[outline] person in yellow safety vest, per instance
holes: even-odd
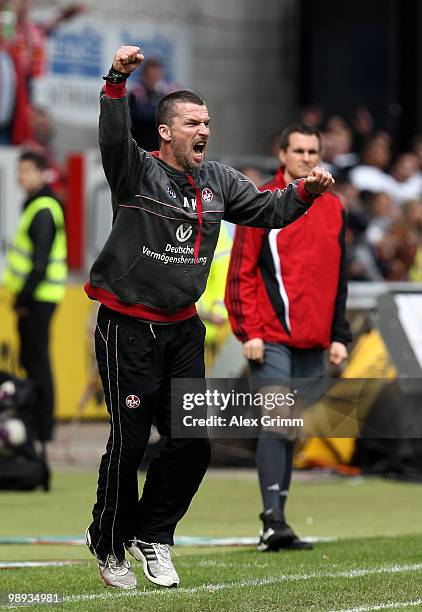
[[[17,231],[8,252],[4,277],[4,283],[13,295],[13,307],[17,316],[17,325],[20,342],[20,363],[33,383],[35,392],[34,421],[33,425],[34,437],[43,443],[52,439],[54,423],[54,389],[49,356],[49,330],[51,319],[57,305],[64,297],[67,274],[67,245],[63,209],[46,182],[45,173],[47,166],[45,158],[37,152],[28,151],[21,154],[18,167],[18,182],[28,197],[24,203]]]
[[[226,281],[234,232],[234,227],[229,223],[224,220],[221,224],[220,232],[205,291],[198,303],[198,313],[206,327],[205,350],[205,361],[207,369],[211,366],[219,347],[224,340],[230,330],[228,323],[228,316],[224,301]]]

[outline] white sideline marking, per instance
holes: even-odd
[[[25,568],[48,567],[55,566],[53,567],[72,565],[81,564],[81,562],[77,560],[67,560],[63,561],[31,561],[23,562],[19,561],[15,562],[0,562],[0,569],[8,569]]]
[[[99,593],[79,595],[63,596],[63,602],[76,603],[85,601],[106,600],[118,600],[123,598],[139,596],[152,596],[169,597],[173,598],[180,594],[193,594],[206,592],[210,593],[221,590],[242,587],[257,587],[284,582],[294,582],[304,580],[326,578],[355,578],[369,575],[384,574],[394,574],[408,572],[416,572],[422,570],[422,563],[416,564],[384,566],[379,567],[323,573],[321,572],[314,572],[307,574],[288,574],[259,579],[244,580],[237,582],[210,584],[204,584],[197,587],[160,590],[136,590],[118,591],[114,593]],[[363,612],[371,610],[384,609],[375,607],[370,608],[365,607],[341,611],[342,612]],[[14,608],[19,607],[11,605],[7,608]],[[388,604],[380,604],[385,608]]]
[[[388,573],[395,574],[422,570],[422,564],[413,564],[409,565],[401,565],[385,566],[377,568],[371,568],[322,573],[316,572],[305,574],[280,575],[261,579],[245,580],[237,582],[210,584],[204,584],[197,587],[160,590],[136,590],[118,591],[114,593],[106,593],[63,596],[63,602],[76,603],[84,601],[107,600],[116,600],[129,597],[140,596],[161,596],[174,597],[178,594],[192,594],[204,592],[210,593],[221,590],[242,587],[256,587],[283,582],[293,582],[303,580],[326,578],[351,578]],[[415,606],[421,604],[422,600],[414,600],[409,602],[378,604],[370,607],[366,606],[334,611],[332,612],[368,612],[374,610],[393,608],[398,608],[402,606]],[[4,606],[9,609],[19,607],[14,605]]]
[[[422,604],[422,599],[405,602],[398,602],[394,603],[392,602],[388,603],[374,604],[370,606],[364,606],[347,609],[332,611],[333,612],[368,612],[377,610],[388,609],[393,609],[418,606]]]

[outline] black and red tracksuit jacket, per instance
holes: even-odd
[[[195,303],[204,292],[222,220],[249,226],[269,228],[283,227],[294,221],[313,205],[313,198],[306,193],[302,179],[282,190],[260,192],[248,178],[234,169],[214,161],[205,161],[201,167],[190,174],[173,168],[160,158],[159,153],[150,153],[140,148],[131,136],[128,103],[124,85],[107,83],[100,99],[100,146],[104,171],[112,192],[113,223],[109,237],[91,268],[89,281],[85,287],[88,296],[121,313],[151,321],[166,322],[183,320],[195,315]]]
[[[327,348],[333,340],[347,344],[352,339],[349,325],[345,317],[347,281],[345,241],[345,220],[342,206],[338,198],[329,192],[316,199],[311,208],[300,218],[286,228],[269,230],[237,226],[228,274],[225,299],[231,325],[234,333],[241,342],[254,338],[260,338],[267,342],[281,343],[297,348]],[[272,182],[262,186],[260,190],[275,190],[286,186],[281,168]]]

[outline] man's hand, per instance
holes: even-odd
[[[14,309],[18,317],[23,318],[29,315],[29,310],[27,306],[21,304],[17,304],[16,301],[14,305],[13,304],[13,309]]]
[[[319,167],[314,167],[310,172],[305,180],[304,185],[306,191],[312,194],[319,195],[323,193],[329,189],[335,182],[332,176],[329,172],[324,169]]]
[[[145,57],[141,54],[141,50],[139,47],[131,46],[122,46],[116,51],[112,65],[113,69],[121,73],[129,75],[131,73],[141,64]]]
[[[253,338],[244,343],[243,344],[243,355],[247,360],[257,361],[262,364],[264,363],[264,353],[265,349],[263,340],[260,338]]]
[[[329,351],[329,360],[330,364],[335,365],[339,365],[348,358],[348,354],[347,347],[340,342],[335,341],[331,343]]]
[[[200,311],[200,317],[203,321],[211,323],[218,326],[223,325],[226,321],[227,319],[217,314],[214,314],[210,312],[204,312]]]

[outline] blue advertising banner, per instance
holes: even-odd
[[[188,88],[191,83],[191,42],[188,26],[182,22],[171,23],[148,21],[115,22],[109,23],[103,18],[92,15],[85,15],[59,27],[55,33],[48,39],[48,63],[47,74],[35,80],[34,87],[35,103],[48,109],[54,119],[80,126],[95,126],[98,120],[98,106],[99,92],[103,83],[101,79],[110,67],[115,50],[125,44],[140,46],[145,57],[151,56],[158,57],[163,63],[165,80]],[[136,79],[136,72],[129,83],[129,88]]]

